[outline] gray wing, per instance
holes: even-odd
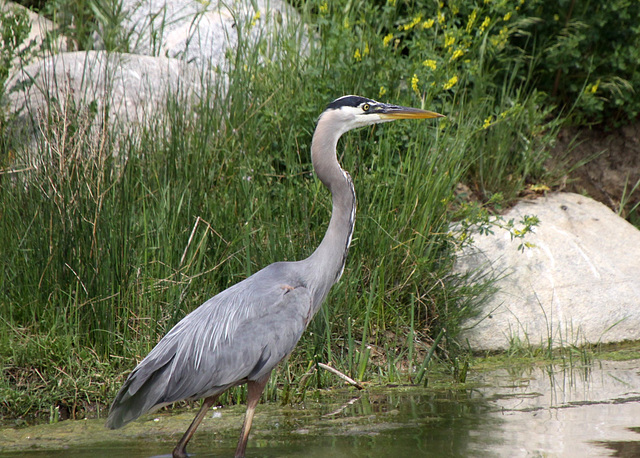
[[[129,376],[113,402],[107,422],[108,428],[118,428],[150,410],[184,399],[197,399],[220,393],[232,386],[267,375],[285,357],[293,350],[308,323],[311,306],[311,293],[305,286],[283,274],[283,262],[268,267],[210,299],[179,322],[154,348]]]

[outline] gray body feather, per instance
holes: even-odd
[[[267,374],[294,349],[313,313],[312,295],[300,273],[303,262],[293,263],[280,262],[270,265],[243,281],[214,296],[180,321],[156,346],[129,376],[114,400],[107,422],[108,428],[119,428],[143,414],[168,404],[187,399],[198,399],[221,393],[232,386],[258,379]]]

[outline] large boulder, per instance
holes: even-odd
[[[494,277],[497,291],[484,305],[479,316],[467,322],[462,336],[473,350],[505,350],[513,344],[553,347],[614,342],[640,339],[640,231],[614,213],[604,205],[584,196],[570,193],[558,193],[531,201],[522,201],[505,215],[505,219],[519,220],[525,215],[536,215],[540,221],[533,234],[528,235],[526,240],[534,246],[519,252],[517,242],[512,242],[508,231],[497,228],[491,236],[476,235],[473,245],[461,254],[456,265],[457,272],[490,272]]]
[[[191,62],[223,67],[229,52],[234,53],[240,39],[249,40],[255,44],[260,38],[267,37],[272,40],[283,34],[288,38],[292,35],[299,36],[301,20],[295,9],[282,0],[236,0],[230,1],[166,0],[123,0],[122,9],[126,11],[125,20],[121,25],[129,38],[130,52],[138,54],[179,58]]]
[[[40,118],[45,119],[55,111],[63,116],[73,116],[89,110],[96,115],[96,125],[108,124],[123,129],[140,124],[145,120],[157,117],[158,109],[167,101],[167,96],[181,90],[188,94],[198,95],[201,80],[197,71],[180,60],[174,59],[97,51],[83,51],[53,55],[21,69],[8,81],[8,100],[11,111],[18,114],[20,121],[15,125],[22,129],[37,129]]]
[[[275,40],[301,37],[300,18],[294,9],[281,0],[237,0],[226,2],[204,2],[196,0],[123,0],[121,7],[126,14],[122,26],[128,39],[132,53],[119,53],[100,51],[48,53],[40,60],[17,69],[7,83],[7,112],[17,114],[18,121],[11,130],[14,135],[26,134],[33,140],[40,129],[38,125],[54,111],[64,116],[71,114],[69,102],[73,102],[73,110],[95,113],[97,124],[126,128],[146,123],[162,113],[167,96],[181,90],[181,96],[200,95],[204,88],[211,88],[214,95],[224,93],[228,81],[224,73],[216,70],[225,67],[240,40],[250,39],[255,45],[261,38],[260,57],[269,59],[274,57],[269,50],[269,44]]]

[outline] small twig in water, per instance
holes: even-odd
[[[360,390],[364,389],[364,387],[358,382],[352,379],[346,375],[342,373],[336,369],[323,363],[318,363],[318,366],[332,373],[345,381]]]

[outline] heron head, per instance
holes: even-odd
[[[445,116],[438,113],[420,109],[389,104],[378,102],[374,100],[363,97],[352,95],[349,95],[338,98],[329,104],[323,115],[331,113],[331,121],[335,128],[341,130],[343,133],[354,128],[401,119],[422,119],[442,117]]]

